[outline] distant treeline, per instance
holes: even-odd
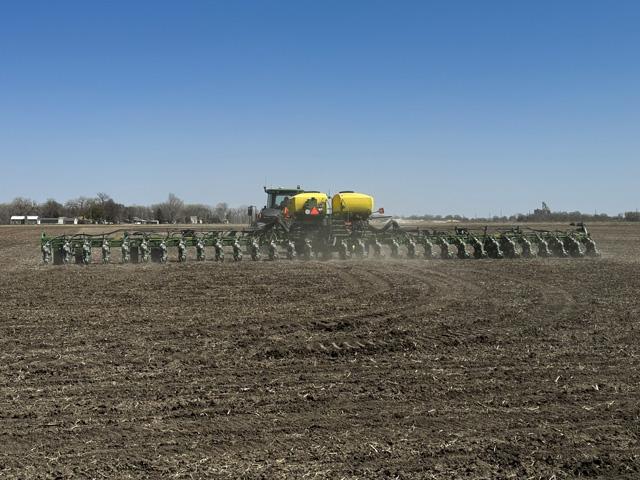
[[[104,193],[99,193],[94,197],[80,197],[60,203],[54,199],[49,199],[41,204],[30,199],[19,197],[8,203],[0,203],[0,223],[4,224],[9,223],[11,215],[36,215],[42,218],[57,218],[61,217],[78,218],[81,222],[92,223],[132,223],[140,220],[155,221],[162,223],[190,223],[193,216],[203,223],[249,223],[246,206],[231,208],[225,202],[212,206],[201,204],[188,204],[173,194],[169,194],[165,202],[147,206],[135,205],[126,205],[119,203]],[[630,211],[613,216],[605,214],[586,214],[578,211],[568,212],[555,212],[537,209],[534,213],[515,215],[471,218],[459,215],[414,215],[402,217],[409,220],[503,222],[569,222],[630,221],[640,221],[640,212]]]
[[[149,206],[131,205],[120,204],[105,193],[99,193],[94,197],[81,197],[61,203],[53,199],[49,199],[41,204],[30,199],[19,197],[8,203],[0,203],[0,223],[8,224],[12,215],[37,215],[42,218],[56,218],[63,217],[78,218],[81,222],[92,223],[131,223],[142,220],[150,221],[156,220],[162,223],[191,223],[191,217],[196,217],[203,223],[248,223],[247,207],[230,208],[226,203],[218,203],[215,207],[202,204],[187,204],[173,194],[169,194],[167,201]]]
[[[612,216],[605,214],[587,214],[577,211],[571,212],[553,212],[522,214],[507,216],[479,217],[471,218],[458,215],[414,215],[402,217],[409,220],[444,221],[457,221],[502,222],[591,222],[614,221],[640,221],[640,213],[637,211],[631,211]]]

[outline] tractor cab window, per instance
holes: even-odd
[[[295,193],[270,193],[268,200],[268,208],[275,208],[282,209],[286,206],[288,206],[288,203],[291,196],[295,195]]]
[[[288,195],[277,195],[275,198],[275,203],[277,207],[282,209],[283,208],[288,205],[289,197]]]

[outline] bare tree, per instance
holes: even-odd
[[[183,213],[185,218],[185,222],[188,223],[190,222],[190,217],[195,216],[204,223],[211,223],[213,216],[211,207],[203,204],[187,204],[184,206]]]
[[[11,214],[14,215],[32,215],[38,213],[38,206],[36,202],[30,199],[21,197],[17,197],[11,202],[10,206]]]
[[[214,222],[221,223],[227,221],[227,215],[229,208],[227,203],[221,202],[216,205],[213,210]]]
[[[162,223],[175,223],[182,219],[184,207],[184,202],[172,193],[170,193],[166,202],[165,202],[151,206],[155,213],[156,218]]]
[[[58,217],[63,216],[64,212],[64,206],[55,200],[53,199],[49,199],[39,206],[40,216],[47,218],[54,218]]]
[[[100,192],[96,194],[96,196],[97,200],[104,206],[105,203],[109,200],[111,200],[111,197],[107,194],[103,192]]]
[[[103,205],[104,218],[107,222],[114,223],[119,223],[124,217],[124,213],[125,207],[123,204],[117,203],[112,199],[110,197]]]
[[[0,223],[4,224],[9,223],[11,215],[12,215],[9,204],[3,203],[4,204],[0,204]]]
[[[148,206],[133,205],[124,207],[121,215],[123,220],[127,220],[131,222],[135,219],[139,219],[150,220],[155,218],[153,208]]]
[[[88,217],[87,207],[88,209],[89,199],[82,196],[75,199],[71,199],[65,202],[65,206],[66,212],[68,216],[77,217]]]

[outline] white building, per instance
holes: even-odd
[[[40,223],[37,215],[14,215],[10,217],[10,223],[15,225],[20,224],[24,224],[35,225]]]
[[[79,219],[71,217],[55,217],[45,218],[43,217],[38,219],[38,224],[57,224],[61,225],[68,224],[77,224]]]

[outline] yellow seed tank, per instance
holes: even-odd
[[[291,214],[299,214],[304,213],[304,206],[307,201],[313,198],[317,201],[317,206],[321,206],[324,212],[328,211],[327,210],[328,197],[326,194],[319,192],[303,192],[290,197],[288,205],[289,210]]]
[[[344,191],[336,194],[332,197],[332,210],[334,216],[343,216],[365,218],[369,217],[372,213],[374,208],[374,200],[372,196],[361,193],[350,191]]]

